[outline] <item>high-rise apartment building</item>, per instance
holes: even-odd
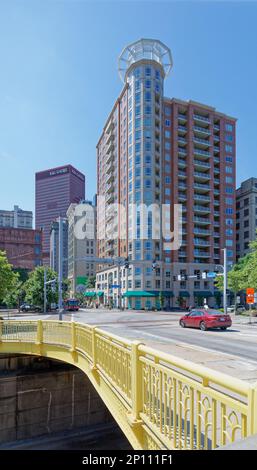
[[[60,222],[58,218],[51,224],[50,235],[50,266],[55,272],[59,273],[59,228]],[[62,231],[62,253],[61,257],[62,261],[62,277],[67,280],[68,272],[68,223],[67,219],[61,219]]]
[[[87,285],[87,279],[96,275],[95,263],[86,260],[87,257],[92,258],[96,258],[96,208],[91,201],[81,201],[81,204],[71,204],[67,211],[68,229],[68,278],[71,283],[71,295],[74,295],[79,288]]]
[[[0,228],[2,227],[17,228],[32,229],[33,217],[33,215],[31,211],[25,211],[21,209],[18,205],[15,205],[13,210],[12,211],[4,210],[0,210]]]
[[[128,272],[122,268],[117,285],[117,268],[103,269],[97,276],[97,287],[105,292],[105,298],[118,298],[118,290],[110,286],[121,285],[121,293],[129,298],[131,308],[151,307],[162,291],[168,305],[198,305],[207,297],[210,305],[216,304],[213,280],[196,278],[179,282],[172,279],[179,274],[196,275],[200,272],[212,271],[223,262],[223,248],[227,247],[228,263],[232,264],[235,260],[235,187],[236,119],[219,112],[213,107],[195,102],[164,97],[164,80],[173,64],[170,50],[158,40],[142,39],[126,47],[119,58],[119,71],[125,85],[108,118],[97,146],[98,248],[98,257],[127,257],[132,261]],[[157,237],[155,231],[155,218],[150,212],[144,221],[138,208],[134,211],[131,204],[159,205],[170,205],[169,213],[172,227],[176,203],[182,206],[182,243],[178,250],[168,251],[165,244],[171,237],[163,236]],[[161,217],[160,230],[168,229],[170,223]],[[147,225],[147,235],[141,239],[140,227]],[[153,260],[157,260],[156,269],[152,269]],[[123,209],[114,206],[118,203],[122,205]]]
[[[85,176],[71,165],[65,165],[65,166],[54,168],[36,173],[35,177],[36,191],[35,198],[36,196],[35,207],[36,229],[43,229],[43,255],[45,264],[49,264],[50,260],[50,231],[52,222],[59,216],[66,217],[66,212],[71,203],[76,203],[85,198]]]
[[[257,178],[250,178],[243,182],[236,192],[236,254],[238,259],[244,256],[251,251],[248,243],[256,239],[257,219]]]

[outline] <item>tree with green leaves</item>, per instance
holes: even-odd
[[[250,273],[251,269],[255,269],[254,268],[252,261],[253,252],[240,259],[232,268],[228,273],[227,277],[228,281],[228,288],[234,293],[235,299],[238,292],[248,287],[255,287],[250,285]],[[218,276],[215,281],[216,286],[220,292],[223,292],[224,280],[224,276]],[[257,256],[256,259],[255,275],[257,275]],[[256,248],[256,255],[257,253],[257,246]]]
[[[46,281],[55,280],[55,285],[51,284],[47,284],[47,289],[46,287],[47,295],[47,306],[50,306],[51,303],[58,303],[58,278],[57,273],[50,268],[46,267],[40,266],[30,273],[28,279],[24,285],[24,289],[26,293],[25,297],[25,301],[29,303],[43,308],[44,300],[44,270],[46,269]]]
[[[0,302],[3,302],[5,297],[12,288],[14,286],[15,282],[19,280],[19,275],[13,271],[12,266],[8,261],[6,254],[4,251],[0,251]]]
[[[14,278],[12,283],[9,288],[8,291],[3,300],[4,304],[9,308],[14,308],[19,307],[20,303],[20,301],[24,298],[23,283],[19,278],[18,276]]]
[[[96,276],[89,276],[87,279],[86,284],[86,288],[95,288],[96,278]]]
[[[164,295],[162,291],[160,291],[159,294],[159,301],[161,310],[163,310],[164,306]]]

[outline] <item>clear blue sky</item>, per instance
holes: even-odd
[[[15,204],[34,211],[34,172],[51,167],[70,163],[86,174],[86,196],[91,199],[96,189],[96,145],[106,118],[122,87],[117,71],[117,57],[126,44],[142,37],[158,38],[170,47],[173,55],[174,67],[165,84],[165,95],[185,99],[191,99],[215,106],[218,110],[238,118],[237,139],[237,183],[251,176],[257,176],[257,2],[171,2],[125,1],[107,2],[68,0],[0,0],[0,209],[10,209]]]

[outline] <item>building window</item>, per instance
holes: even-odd
[[[226,152],[231,153],[233,152],[233,147],[230,145],[226,144],[225,147]]]
[[[227,215],[232,215],[234,211],[233,210],[232,208],[227,208],[226,207],[225,212]]]
[[[249,231],[245,231],[244,234],[244,239],[249,238]]]
[[[233,178],[228,176],[227,175],[225,179],[226,183],[228,183],[232,184],[233,182]]]
[[[171,121],[167,119],[165,121],[165,126],[169,127],[171,125]]]
[[[233,199],[231,198],[227,198],[229,197],[225,198],[225,200],[226,204],[231,205],[233,205]]]
[[[229,132],[233,132],[233,125],[229,123],[226,123],[225,126],[225,130]]]
[[[233,172],[233,168],[228,166],[226,166],[225,171],[226,169],[226,173],[232,173]]]

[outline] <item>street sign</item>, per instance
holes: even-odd
[[[247,288],[246,291],[246,303],[249,304],[254,304],[254,289],[252,288]]]
[[[208,272],[207,275],[208,278],[215,278],[217,274],[218,273],[212,272]]]
[[[111,288],[121,288],[121,285],[113,284],[115,285],[111,285]]]
[[[76,286],[76,291],[77,293],[81,293],[85,292],[86,288],[86,286],[82,284],[80,284]]]

